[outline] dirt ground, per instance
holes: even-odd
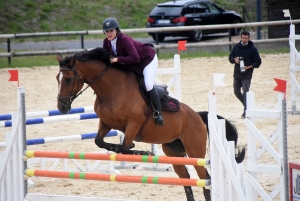
[[[226,57],[220,58],[198,58],[181,60],[181,79],[182,101],[190,106],[196,111],[206,111],[208,107],[208,91],[213,90],[213,73],[226,73],[224,80],[226,87],[216,87],[217,101],[217,110],[219,114],[234,122],[239,132],[239,145],[247,145],[247,135],[245,121],[240,118],[243,111],[242,105],[233,94],[233,65],[229,63]],[[117,183],[98,181],[83,181],[64,179],[31,178],[35,183],[34,187],[29,188],[29,192],[34,193],[66,195],[85,196],[133,200],[154,201],[169,200],[167,201],[185,200],[185,194],[182,187],[160,185]],[[277,108],[277,92],[272,91],[275,85],[274,77],[288,80],[287,96],[287,109],[291,110],[290,95],[289,54],[273,54],[269,55],[262,55],[262,64],[260,68],[255,70],[250,91],[255,92],[256,100],[256,108],[270,110]],[[55,77],[58,72],[58,66],[19,68],[20,85],[25,88],[26,98],[26,111],[29,112],[56,109],[57,85]],[[87,120],[85,121],[76,121],[27,126],[27,139],[40,138],[96,132],[98,120]],[[8,82],[9,74],[6,69],[1,69],[0,74],[0,114],[16,111],[16,82]],[[299,136],[300,124],[300,116],[288,114],[288,161],[300,163],[300,140]],[[99,150],[92,140],[68,142],[31,146],[30,149],[91,152]],[[147,171],[143,169],[146,165],[140,163],[136,170],[129,170],[123,169],[119,170],[122,174],[173,177],[177,177],[173,171],[161,172]],[[267,139],[276,129],[276,121],[267,119],[257,119],[256,125]],[[89,89],[73,103],[73,107],[93,106],[95,97],[92,90]],[[274,187],[278,180],[276,175],[268,174],[258,174],[259,181],[268,192]],[[264,154],[258,162],[272,164],[276,163],[269,154]],[[159,68],[169,68],[173,66],[173,60],[159,60]],[[195,200],[203,200],[202,188],[193,187]],[[151,150],[150,144],[136,143],[136,149]],[[4,141],[6,132],[11,129],[3,127],[0,131],[0,141]],[[165,84],[171,76],[158,76]],[[112,137],[106,141],[119,142],[118,137]],[[190,168],[192,178],[197,178],[195,172]],[[274,142],[274,147],[278,151],[278,143]],[[247,158],[244,163],[246,169]]]

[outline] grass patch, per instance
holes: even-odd
[[[290,48],[288,47],[284,47],[278,50],[276,49],[272,49],[264,50],[260,51],[260,54],[271,54],[286,53],[290,53]]]
[[[37,56],[19,57],[12,57],[11,60],[11,65],[8,64],[8,58],[0,58],[0,69],[7,68],[25,67],[42,66],[50,66],[57,65],[58,67],[58,63],[56,59],[56,55],[50,55],[48,56]]]
[[[49,24],[52,32],[65,31],[101,30],[103,20],[108,17],[114,17],[119,21],[121,29],[134,28],[146,28],[147,18],[152,9],[159,3],[165,2],[162,0],[111,0],[93,1],[71,0],[66,1],[52,0],[34,1],[36,0],[27,0],[22,3],[18,0],[12,0],[8,1],[0,1],[0,11],[3,15],[0,15],[0,22],[5,22],[5,25],[1,27],[0,34],[30,33],[39,32],[49,32],[49,26],[45,26],[45,24]],[[249,0],[234,0],[230,1],[222,0],[215,0],[216,3],[227,10],[234,10],[242,15],[242,5],[248,8],[251,21],[256,21],[255,16],[256,10],[255,8],[256,2]],[[263,22],[265,19],[266,7],[262,7],[262,12]],[[10,25],[17,21],[20,26]],[[39,37],[32,39],[26,38],[29,40],[35,40],[40,41]]]

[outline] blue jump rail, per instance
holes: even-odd
[[[97,113],[85,113],[83,114],[79,114],[65,115],[49,117],[39,118],[27,119],[26,121],[26,125],[40,124],[54,122],[71,121],[75,120],[79,120],[94,119],[99,117],[95,114]],[[11,127],[12,125],[12,121],[0,121],[0,128],[3,127]]]
[[[53,137],[43,138],[39,138],[26,140],[26,143],[28,146],[33,145],[44,144],[49,143],[62,142],[80,140],[93,139],[96,137],[97,133],[95,131],[94,133],[90,133],[74,135],[66,136]],[[110,137],[117,136],[120,132],[115,130],[111,130],[105,137]],[[0,148],[4,148],[6,147],[6,143],[4,142],[0,142]]]
[[[67,115],[62,113],[58,110],[48,110],[46,111],[30,112],[26,113],[26,117],[29,118],[47,117],[48,116]],[[73,114],[89,112],[94,112],[94,110],[93,106],[89,106],[91,107],[85,107],[73,108],[66,114]],[[0,121],[12,120],[10,119],[12,118],[11,114],[0,114]]]

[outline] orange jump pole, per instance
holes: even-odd
[[[203,187],[210,186],[210,180],[194,179],[172,178],[159,177],[143,176],[133,176],[119,175],[99,174],[93,173],[71,172],[55,171],[43,170],[28,169],[24,172],[28,176],[46,177],[55,178],[68,178],[72,179],[91,180],[105,181],[118,182],[136,183],[151,184],[172,185],[183,186],[194,186]]]
[[[157,156],[134,155],[124,154],[114,154],[116,153],[110,154],[91,153],[79,152],[64,152],[50,151],[28,150],[29,151],[25,151],[25,156],[31,158],[35,157],[52,158],[76,159],[101,160],[122,161],[131,162],[135,162],[158,163],[166,164],[185,165],[204,166],[210,164],[210,159],[186,158],[175,157]]]

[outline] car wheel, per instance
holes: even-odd
[[[201,30],[195,30],[190,34],[189,39],[190,40],[196,42],[198,42],[202,39],[203,35]]]
[[[231,29],[231,35],[235,36],[233,35],[239,35],[239,34],[241,30],[240,28],[235,28]],[[241,22],[237,19],[233,19],[235,20],[231,23],[234,24],[238,24]]]
[[[165,36],[160,36],[159,34],[158,39],[158,41],[161,42],[163,42],[165,38]],[[155,42],[156,40],[156,38],[154,34],[152,37]]]

